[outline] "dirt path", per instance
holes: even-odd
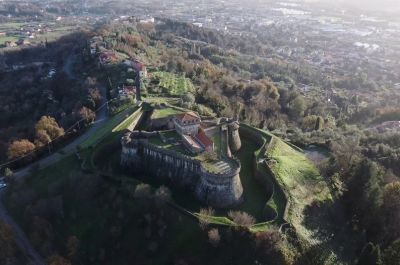
[[[10,225],[14,233],[16,243],[22,253],[24,253],[26,257],[30,262],[29,264],[40,265],[45,265],[46,263],[36,250],[34,248],[31,244],[25,233],[13,219],[9,214],[0,199],[0,219],[6,223]],[[0,198],[1,196],[2,195],[0,191]]]

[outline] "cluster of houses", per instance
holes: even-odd
[[[140,87],[141,80],[146,79],[147,77],[147,69],[146,65],[137,59],[129,59],[119,62],[121,63],[126,65],[128,69],[128,74],[133,72],[137,73],[132,77],[136,79],[128,79],[123,82],[121,82],[117,89],[118,93],[116,96],[120,99],[124,100],[125,99],[134,98],[138,96],[140,99],[140,93],[138,87]],[[108,49],[105,42],[101,36],[96,36],[91,39],[89,45],[90,54],[93,58],[97,58],[99,67],[106,66],[113,63],[118,63],[120,60],[121,56],[118,56],[117,52],[111,49]]]
[[[8,30],[5,32],[0,32],[0,37],[3,36],[15,36],[19,39],[15,41],[11,40],[4,41],[4,46],[6,47],[14,47],[28,45],[32,44],[30,40],[34,39],[40,34],[44,34],[51,31],[50,27],[48,25],[40,24],[27,24],[17,29]]]

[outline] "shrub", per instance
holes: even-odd
[[[199,220],[199,224],[202,229],[205,230],[207,226],[208,226],[210,222],[209,221],[209,217],[214,215],[215,214],[215,210],[213,208],[209,207],[208,208],[204,208],[200,209],[199,216],[200,214]]]
[[[208,233],[208,238],[210,243],[213,247],[217,247],[221,239],[219,232],[219,230],[215,228],[213,229],[211,229]]]
[[[151,189],[150,185],[146,184],[138,184],[135,189],[134,196],[136,198],[149,198],[151,194]]]
[[[255,224],[256,221],[254,217],[249,214],[245,212],[235,211],[229,211],[228,215],[237,225],[241,226],[250,227],[250,226]]]
[[[155,196],[158,200],[166,202],[171,200],[171,192],[168,187],[164,186],[160,186],[155,192]]]

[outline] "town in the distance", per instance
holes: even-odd
[[[133,264],[210,265],[400,265],[400,57],[400,4],[390,0],[309,1],[305,0],[193,1],[160,0],[118,1],[96,0],[0,0],[0,265],[129,265]]]

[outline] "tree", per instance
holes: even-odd
[[[4,173],[5,179],[6,177],[7,181],[11,182],[13,178],[14,174],[14,173],[11,169],[7,167],[6,169],[5,167]]]
[[[256,222],[255,218],[249,214],[245,212],[235,211],[230,211],[229,210],[228,215],[233,221],[235,223],[240,226],[250,227],[252,225]]]
[[[51,138],[47,133],[45,130],[37,130],[36,133],[35,140],[34,142],[36,146],[40,147],[47,144],[51,142]]]
[[[294,118],[299,118],[303,116],[306,109],[307,108],[306,103],[303,97],[299,95],[295,98],[289,103],[289,114]]]
[[[135,189],[134,196],[136,198],[149,198],[151,194],[151,189],[150,185],[146,184],[138,184]]]
[[[70,236],[68,239],[66,247],[68,252],[68,258],[72,260],[74,260],[76,259],[79,246],[80,243],[78,238],[75,236]]]
[[[166,202],[171,200],[171,191],[167,188],[169,187],[164,186],[160,186],[155,192],[155,197],[159,200],[163,202]]]
[[[51,140],[53,140],[58,137],[64,135],[64,129],[58,125],[58,124],[54,118],[49,116],[42,116],[35,126],[36,133],[38,136],[38,134],[42,137],[46,137],[45,134],[47,134]],[[42,139],[45,141],[48,139]]]
[[[351,175],[347,180],[347,190],[343,196],[345,205],[348,209],[354,223],[358,229],[367,231],[368,240],[373,241],[377,240],[382,234],[382,225],[383,217],[381,213],[382,199],[382,194],[383,172],[381,167],[377,164],[367,159],[364,159],[353,168]]]
[[[376,246],[371,242],[367,244],[363,249],[359,259],[357,265],[382,265],[382,260],[380,248],[377,244]]]
[[[69,261],[63,257],[59,255],[53,255],[48,258],[48,264],[51,265],[72,265],[70,261]]]
[[[189,92],[186,93],[181,96],[181,97],[183,104],[188,104],[186,105],[191,106],[194,102],[195,104],[195,98],[193,94]]]
[[[400,239],[399,239],[395,241],[386,249],[385,250],[383,254],[383,260],[385,265],[398,265],[400,260]]]
[[[386,232],[386,240],[396,239],[400,237],[400,229],[399,225],[400,221],[400,182],[394,182],[389,184],[384,187],[383,195],[383,199],[384,221],[384,225]]]
[[[201,208],[199,212],[199,225],[201,229],[205,230],[208,225],[209,225],[210,221],[210,217],[214,216],[215,212],[215,211],[213,208],[209,207],[207,208]]]
[[[355,137],[350,137],[340,140],[342,141],[332,142],[331,149],[333,152],[336,164],[336,168],[338,169],[342,176],[343,176],[350,172],[351,167],[355,165],[356,161],[360,158],[360,153],[359,138]]]
[[[221,237],[219,233],[219,230],[215,228],[213,229],[211,229],[208,233],[208,238],[210,243],[213,247],[217,247],[221,239]]]
[[[87,123],[90,123],[94,121],[96,117],[96,116],[95,112],[94,112],[88,108],[84,106],[82,106],[79,111],[79,115],[80,119],[84,119]]]
[[[6,259],[12,257],[16,254],[16,248],[14,235],[10,226],[2,221],[0,219],[0,261],[1,265],[6,263]]]
[[[21,157],[35,150],[35,146],[33,143],[26,139],[20,139],[22,140],[17,140],[12,142],[8,148],[7,155],[9,159],[12,159]]]
[[[89,88],[89,93],[90,97],[94,100],[96,108],[97,106],[98,108],[101,102],[102,98],[102,97],[99,89],[97,88],[91,88],[90,90]]]

